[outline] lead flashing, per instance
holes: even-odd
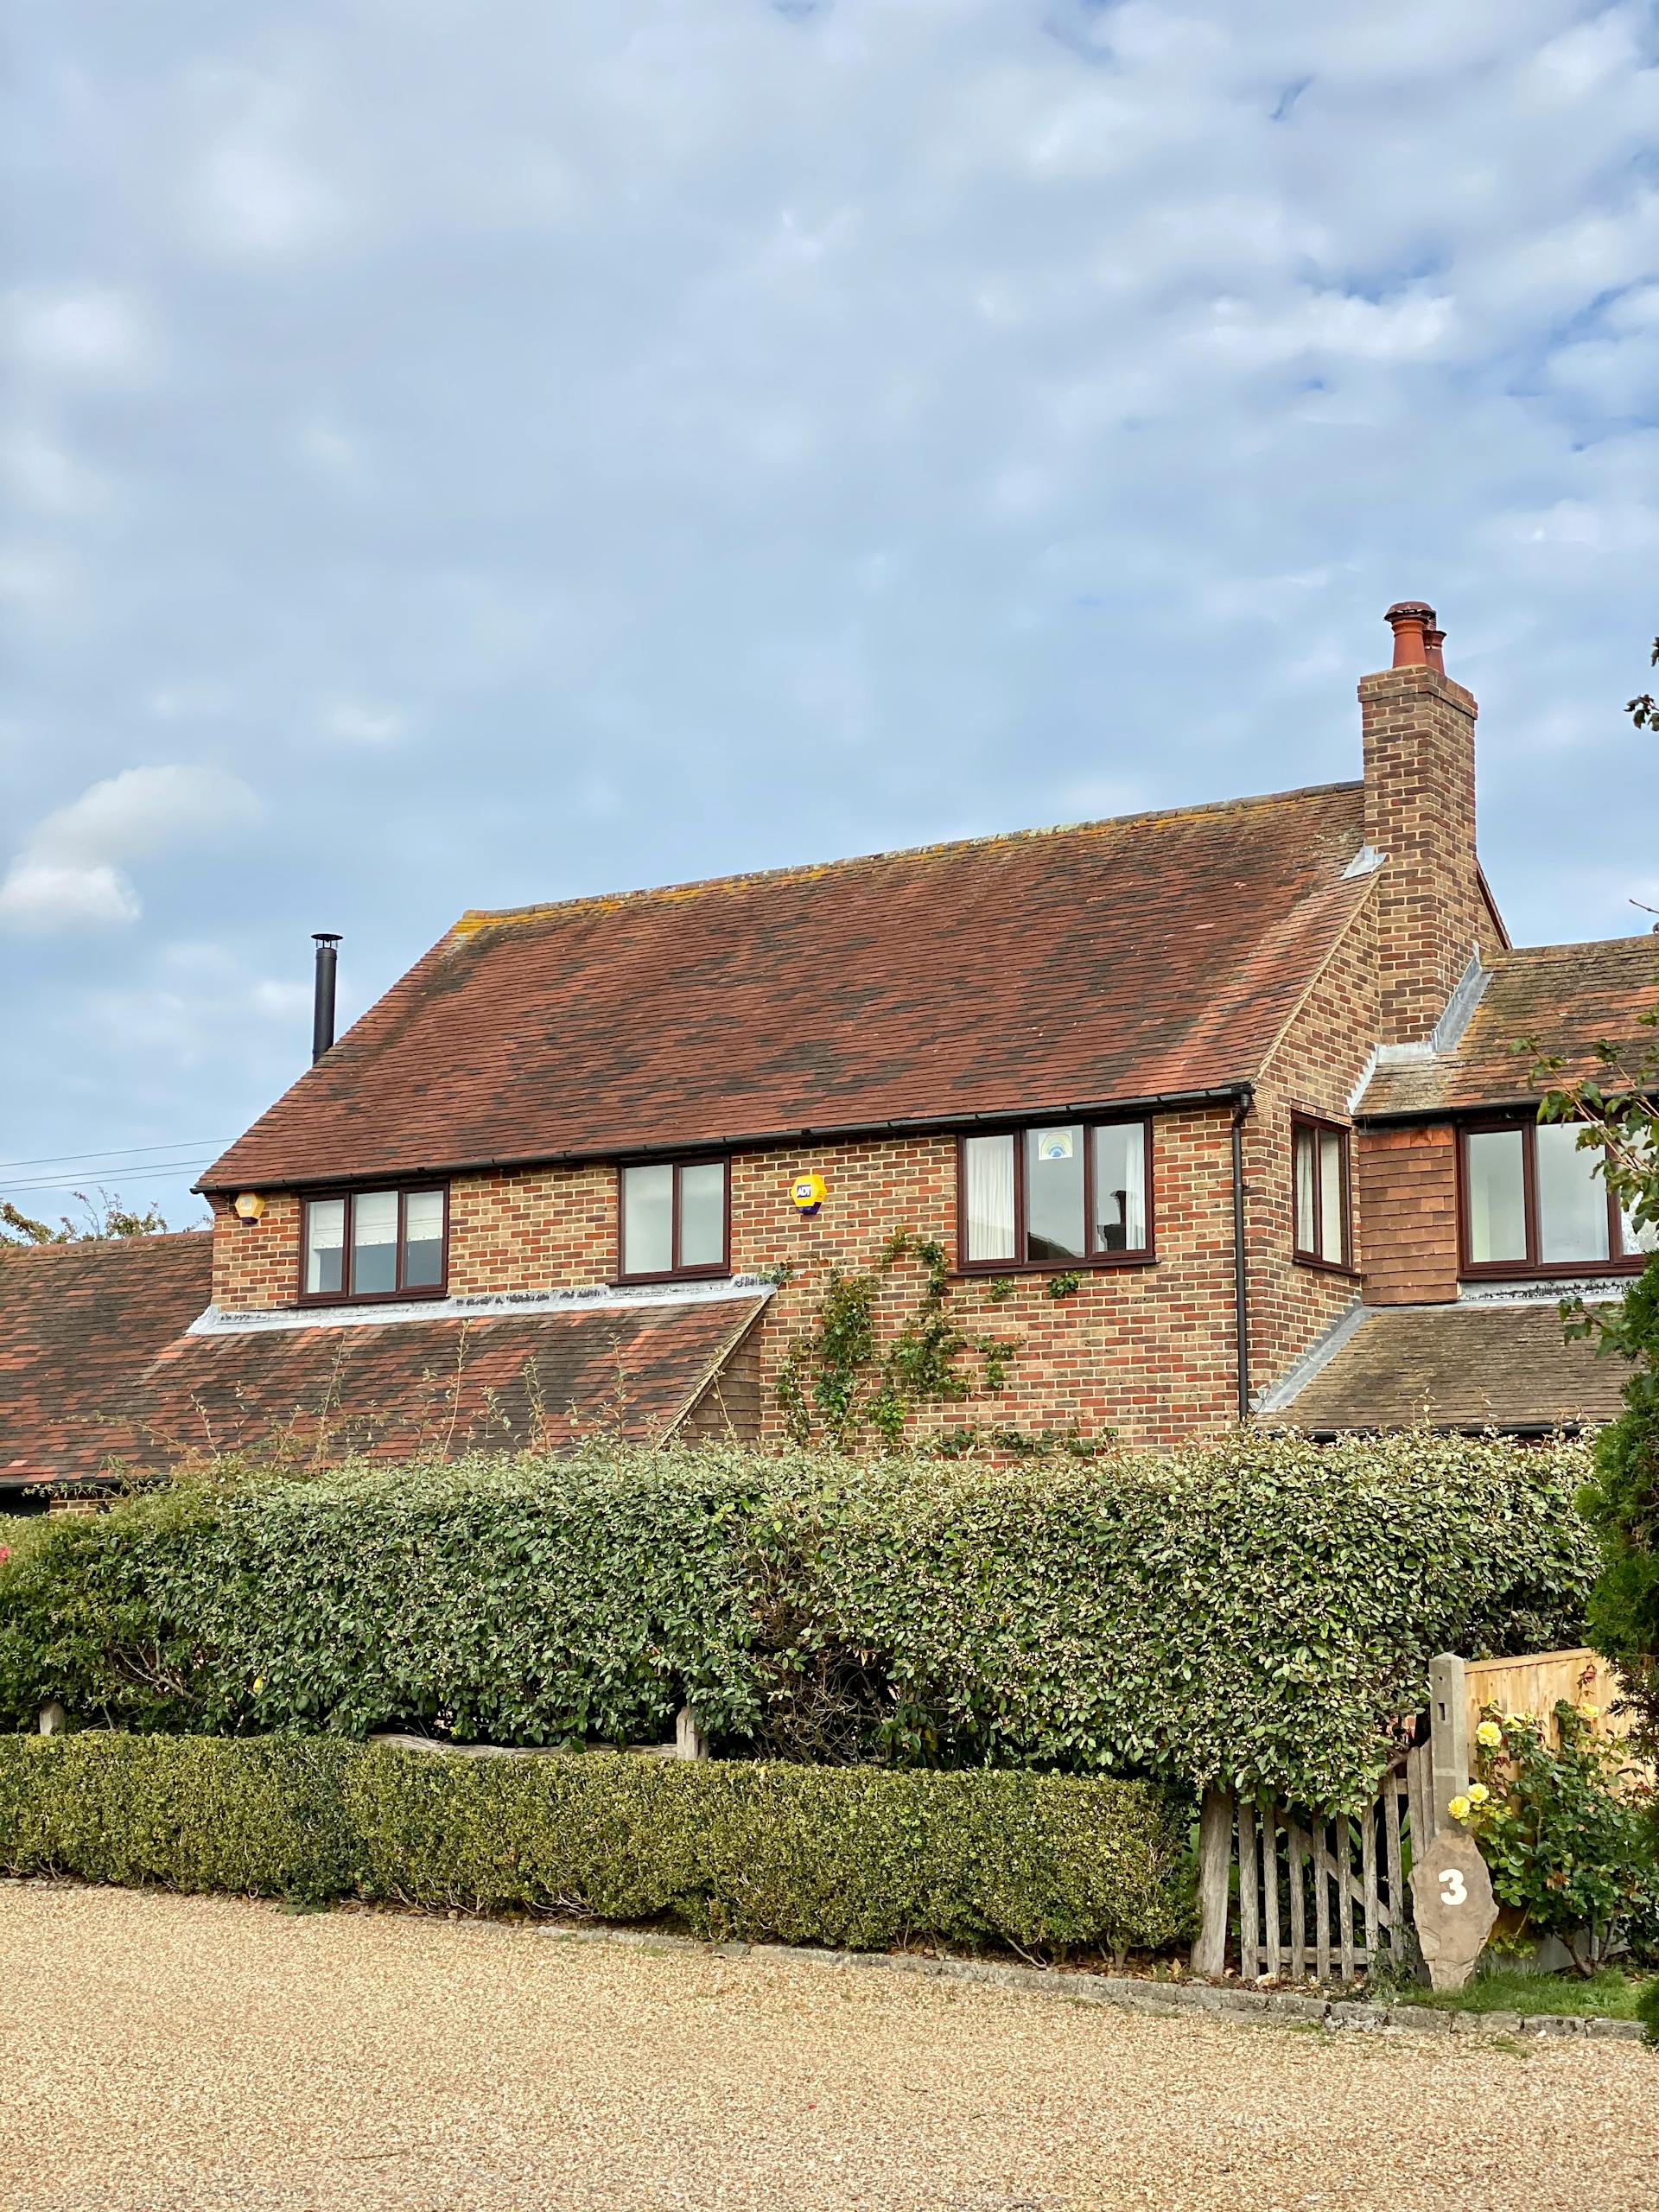
[[[239,1311],[208,1306],[188,1328],[186,1334],[200,1337],[237,1336],[266,1332],[489,1320],[594,1312],[627,1312],[645,1308],[688,1308],[769,1299],[776,1286],[759,1276],[736,1276],[715,1282],[632,1287],[606,1286],[558,1291],[449,1297],[437,1300],[397,1301],[370,1306]]]

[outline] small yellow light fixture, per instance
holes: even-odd
[[[824,1179],[815,1171],[793,1179],[791,1193],[792,1202],[798,1211],[804,1216],[816,1215],[828,1193]]]
[[[267,1203],[264,1196],[257,1192],[245,1192],[238,1194],[234,1201],[234,1211],[239,1218],[246,1222],[257,1222],[265,1214]]]

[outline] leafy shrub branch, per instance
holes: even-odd
[[[53,1697],[79,1719],[122,1729],[253,1737],[285,1730],[357,1737],[389,1726],[497,1744],[658,1743],[688,1700],[721,1751],[906,1767],[1013,1767],[1152,1775],[1189,1784],[1221,1776],[1319,1806],[1357,1802],[1388,1758],[1392,1723],[1418,1708],[1432,1653],[1544,1650],[1577,1642],[1598,1548],[1573,1503],[1588,1459],[1573,1443],[1530,1448],[1420,1433],[1329,1446],[1248,1433],[1172,1456],[1053,1457],[1010,1465],[922,1454],[864,1464],[826,1452],[643,1451],[598,1440],[569,1459],[471,1457],[447,1465],[357,1464],[324,1474],[253,1478],[231,1465],[125,1499],[99,1516],[24,1522],[0,1571],[0,1727],[27,1729]]]

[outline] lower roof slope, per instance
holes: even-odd
[[[169,1465],[194,1452],[264,1449],[280,1432],[326,1461],[356,1453],[391,1459],[480,1448],[562,1448],[595,1431],[646,1443],[662,1440],[690,1408],[760,1311],[765,1295],[694,1302],[483,1313],[476,1316],[335,1325],[308,1316],[306,1325],[189,1333],[208,1301],[211,1236],[199,1233],[24,1250],[0,1258],[0,1486],[97,1478],[112,1460],[138,1469]]]
[[[514,912],[468,914],[203,1177],[202,1188],[225,1192],[344,1177],[590,1156],[1056,1109],[1218,1089],[1253,1076],[1369,883],[1343,876],[1362,846],[1362,789],[1348,785]]]
[[[1537,1053],[1563,1061],[1560,1081],[1595,1074],[1600,1067],[1594,1047],[1603,1039],[1637,1056],[1656,1040],[1640,1018],[1659,1005],[1659,939],[1649,934],[1635,938],[1514,950],[1500,955],[1457,1047],[1430,1059],[1383,1066],[1373,1075],[1359,1106],[1363,1116],[1381,1117],[1536,1103],[1539,1094],[1528,1080],[1534,1053],[1515,1049],[1522,1039],[1535,1039]]]
[[[1427,1427],[1444,1429],[1535,1431],[1558,1426],[1599,1426],[1618,1416],[1624,1372],[1617,1361],[1598,1358],[1592,1343],[1566,1340],[1555,1302],[1484,1302],[1370,1308],[1345,1342],[1274,1415],[1274,1425],[1319,1433]]]
[[[141,1380],[162,1350],[200,1314],[210,1297],[212,1236],[201,1230],[0,1250],[0,1480],[95,1473],[120,1440],[135,1441],[130,1425]]]

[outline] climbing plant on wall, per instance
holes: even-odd
[[[823,1297],[810,1319],[791,1341],[780,1368],[776,1391],[792,1436],[802,1445],[821,1438],[849,1451],[873,1435],[897,1444],[912,1412],[925,1407],[961,1402],[979,1389],[1000,1390],[1019,1348],[1016,1341],[965,1330],[952,1308],[948,1256],[943,1243],[900,1229],[887,1238],[870,1270],[853,1274],[831,1268]],[[894,1331],[883,1337],[876,1313],[884,1282],[906,1262],[918,1264],[924,1274],[919,1294]]]

